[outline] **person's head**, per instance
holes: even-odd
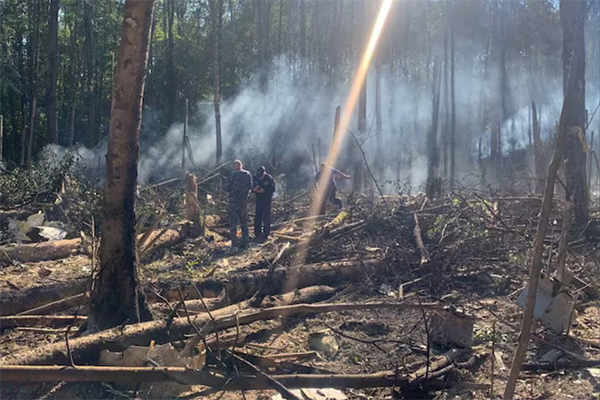
[[[241,170],[243,166],[242,162],[239,160],[235,160],[233,163],[233,169],[236,170]]]
[[[327,164],[326,162],[322,162],[320,165],[320,169],[322,170],[326,170],[327,168]]]
[[[264,166],[260,166],[257,170],[257,175],[262,176],[265,174],[266,170]]]

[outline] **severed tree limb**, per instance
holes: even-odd
[[[263,280],[257,292],[253,295],[249,302],[252,307],[256,307],[260,305],[267,293],[266,287],[270,286],[272,285],[273,275],[276,265],[282,257],[285,251],[289,247],[289,243],[286,243],[281,249],[273,260],[269,262],[269,268],[267,276],[265,280]]]
[[[413,216],[415,223],[414,234],[416,243],[421,255],[421,259],[420,264],[422,265],[429,262],[429,255],[424,245],[422,238],[420,226],[417,214],[413,212]]]

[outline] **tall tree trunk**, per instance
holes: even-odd
[[[587,223],[589,214],[588,205],[586,170],[586,151],[584,147],[586,122],[585,117],[585,54],[584,29],[587,6],[587,1],[583,0],[577,1],[560,0],[560,16],[563,33],[563,51],[562,55],[563,71],[563,82],[564,98],[567,105],[565,119],[568,128],[580,127],[580,136],[568,134],[565,150],[565,160],[566,194],[567,200],[572,200],[575,205],[575,221],[578,225]],[[573,80],[574,84],[567,87],[569,79]],[[576,132],[575,129],[568,132]]]
[[[165,5],[167,8],[166,12],[168,37],[167,50],[166,76],[167,90],[166,96],[167,100],[167,123],[170,127],[175,121],[176,109],[176,73],[174,61],[174,46],[173,27],[175,15],[175,6],[174,4],[175,0],[166,0]]]
[[[40,53],[39,38],[40,12],[40,5],[39,0],[35,0],[33,4],[33,11],[34,27],[30,38],[31,42],[30,47],[31,52],[30,59],[30,114],[29,133],[27,141],[25,164],[28,170],[31,166],[32,162],[35,137],[37,109],[37,80],[39,69],[39,51]]]
[[[432,113],[432,124],[427,138],[428,158],[428,166],[426,190],[427,197],[431,199],[435,197],[441,190],[439,178],[439,152],[437,144],[438,121],[439,117],[441,78],[439,60],[436,58],[434,62],[432,85],[432,96],[433,100]]]
[[[47,97],[46,112],[48,128],[48,143],[58,144],[58,133],[57,114],[56,97],[58,74],[58,24],[59,0],[50,0],[49,30],[48,61],[49,75],[48,76]]]
[[[284,4],[283,0],[279,0],[279,13],[278,28],[277,47],[276,56],[280,56],[282,49],[282,40],[283,18],[283,4]]]
[[[222,24],[223,7],[222,0],[209,1],[211,14],[213,41],[213,84],[214,96],[213,100],[215,119],[216,145],[216,164],[217,166],[221,165],[222,159],[222,140],[220,107],[221,95],[221,89],[220,67],[221,69],[220,56],[221,28]]]
[[[88,330],[104,329],[121,324],[148,320],[152,318],[146,303],[146,298],[139,283],[136,258],[135,223],[135,214],[134,209],[137,168],[144,85],[148,59],[149,37],[152,20],[154,1],[126,0],[125,9],[121,32],[121,41],[115,78],[110,124],[103,211],[104,217],[100,250],[100,266],[97,282],[91,294]]]
[[[87,121],[88,125],[87,134],[87,138],[88,143],[94,143],[97,138],[96,109],[94,90],[95,81],[94,77],[95,73],[95,65],[93,57],[92,17],[92,5],[90,1],[83,0],[84,22],[84,33],[85,37],[84,42],[84,52],[86,84],[86,89]]]
[[[307,15],[306,10],[306,0],[300,0],[300,51],[301,63],[303,67],[302,70],[302,74],[305,74],[306,62],[307,62],[306,57],[306,19]]]
[[[259,71],[259,84],[262,91],[265,92],[268,88],[269,66],[269,61],[270,57],[269,53],[270,37],[271,0],[262,0],[256,2],[257,12],[258,49],[259,55],[259,63],[258,67]]]
[[[455,25],[454,8],[450,15],[451,20],[450,25],[450,81],[451,89],[451,118],[450,151],[450,190],[454,189],[456,177],[456,102],[455,79],[455,42],[454,23]]]
[[[449,176],[449,160],[450,110],[449,69],[449,15],[450,9],[449,2],[446,0],[446,17],[444,45],[444,60],[443,79],[444,85],[443,89],[444,97],[444,123],[442,141],[443,150],[442,157],[441,175],[446,180]]]
[[[70,48],[71,52],[68,75],[70,80],[68,99],[69,110],[68,117],[68,137],[67,146],[72,147],[74,143],[75,120],[76,106],[76,93],[79,80],[78,78],[80,73],[79,66],[79,52],[77,44],[77,22],[73,22],[71,29]]]
[[[382,106],[381,101],[381,82],[382,72],[381,59],[378,57],[375,68],[375,116],[376,138],[376,147],[377,145],[376,155],[377,155],[375,164],[377,173],[381,173],[382,171],[384,159],[383,138]],[[382,53],[379,51],[378,55]]]
[[[544,182],[546,178],[545,173],[545,163],[543,157],[543,150],[541,136],[541,128],[535,102],[532,100],[532,123],[533,133],[534,167],[536,186],[536,191],[534,192],[541,194],[544,187]]]

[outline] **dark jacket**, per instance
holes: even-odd
[[[242,169],[233,171],[228,178],[225,188],[229,195],[230,200],[247,200],[249,194],[253,187],[253,181],[251,173],[246,170]]]
[[[275,191],[275,182],[273,178],[270,174],[266,173],[263,175],[254,175],[254,188],[259,187],[265,191],[262,193],[256,193],[257,198],[271,198]]]

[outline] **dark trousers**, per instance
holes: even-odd
[[[342,202],[338,197],[337,199],[336,194],[337,190],[335,185],[330,185],[327,189],[327,191],[320,205],[319,214],[321,215],[325,214],[326,210],[326,205],[327,201],[329,201],[336,206],[340,208],[342,208]]]
[[[272,199],[270,196],[268,197],[257,196],[255,217],[254,232],[256,238],[262,235],[265,239],[269,236],[270,232],[271,220],[271,209]]]

